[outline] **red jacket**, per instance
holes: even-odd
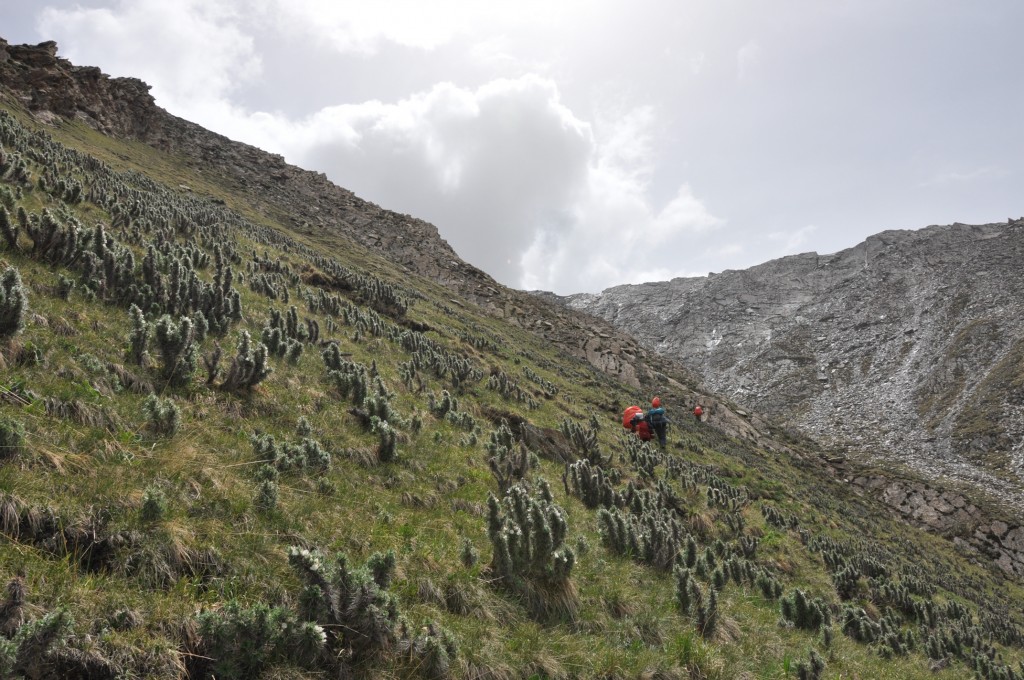
[[[642,420],[635,426],[634,430],[642,441],[650,441],[652,438],[652,433],[649,425],[646,421]]]

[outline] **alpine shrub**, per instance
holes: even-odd
[[[822,627],[830,624],[831,620],[828,605],[819,598],[812,600],[800,589],[795,589],[791,595],[781,599],[781,606],[783,617],[787,620],[792,622],[799,628],[815,631]]]
[[[500,584],[521,597],[531,614],[540,619],[575,618],[579,603],[575,588],[570,578],[575,562],[575,552],[564,544],[567,532],[564,511],[554,503],[547,483],[542,481],[537,497],[531,497],[525,486],[521,483],[511,487],[500,501],[493,495],[489,495],[488,502],[489,511],[488,532],[493,548],[491,569]]]
[[[61,609],[20,625],[10,639],[0,637],[0,677],[26,677],[30,678],[45,677],[53,677],[53,670],[48,657],[53,648],[61,646],[71,632],[73,621],[71,615],[65,610]]]
[[[489,442],[484,446],[491,455],[487,462],[498,484],[499,493],[503,495],[515,481],[524,479],[528,473],[531,465],[529,452],[523,444],[515,442],[507,422],[503,420],[496,431],[492,431]]]
[[[467,568],[471,568],[476,565],[479,560],[479,553],[471,541],[467,538],[463,538],[460,553],[460,558],[463,564]]]
[[[288,554],[289,563],[305,585],[299,597],[301,615],[307,620],[317,622],[326,632],[326,647],[335,656],[348,656],[356,664],[391,649],[396,641],[396,630],[400,617],[397,600],[386,590],[394,574],[395,562],[394,553],[372,556],[364,567],[351,568],[345,555],[338,553],[330,563],[322,553],[292,546]]]
[[[692,602],[691,598],[692,584],[694,580],[690,569],[677,564],[674,569],[675,585],[674,591],[678,607],[683,614],[690,614]]]
[[[142,505],[140,509],[140,518],[145,522],[154,522],[163,518],[167,511],[167,500],[163,490],[156,486],[152,485],[146,488],[143,494]]]
[[[805,661],[800,661],[796,666],[796,671],[798,680],[820,680],[826,666],[826,662],[816,651],[812,649],[809,655],[809,659]]]
[[[371,417],[371,429],[378,437],[377,457],[380,462],[384,463],[393,462],[397,456],[396,448],[397,438],[397,433],[386,420],[382,420],[375,416]]]
[[[0,416],[0,459],[10,458],[16,455],[22,451],[24,446],[25,436],[24,429],[20,421],[4,416]]]
[[[702,636],[707,639],[713,638],[717,630],[718,624],[717,593],[713,588],[709,588],[706,597],[701,596],[693,608],[693,615],[695,620],[695,624]]]
[[[458,412],[458,403],[457,398],[453,397],[447,390],[443,390],[440,399],[436,398],[432,392],[428,396],[428,409],[436,418],[441,419],[445,418],[448,412]]]
[[[611,479],[601,467],[593,466],[585,459],[580,459],[571,465],[567,463],[563,477],[563,484],[567,494],[575,495],[589,508],[621,506],[626,502],[615,489]]]
[[[148,418],[149,428],[156,434],[170,436],[176,434],[180,426],[180,410],[172,399],[161,399],[154,395],[149,395],[143,405]]]
[[[155,338],[162,360],[160,375],[170,386],[179,387],[188,385],[197,369],[198,351],[196,347],[192,319],[182,316],[177,323],[169,315],[165,315],[157,321],[155,328]]]
[[[290,661],[306,666],[312,665],[326,645],[327,635],[322,627],[313,622],[300,622],[290,610],[259,603],[251,607],[245,607],[233,599],[220,609],[201,613],[197,618],[201,650],[210,660],[211,669],[216,678],[241,680],[260,676],[272,664]]]
[[[279,487],[276,480],[268,479],[264,479],[258,483],[255,500],[255,504],[258,509],[263,512],[269,512],[275,509],[279,498]]]
[[[398,648],[399,653],[405,656],[408,664],[417,670],[420,676],[434,680],[440,680],[449,677],[451,662],[457,658],[458,648],[454,638],[444,629],[433,623],[424,626],[419,634],[413,635],[408,626],[403,622]]]
[[[242,330],[239,335],[239,341],[237,347],[237,352],[220,387],[227,391],[248,391],[267,378],[274,369],[267,364],[268,352],[267,348],[262,342],[253,347],[250,334],[246,330]]]
[[[611,455],[606,460],[602,457],[596,429],[583,426],[566,417],[559,425],[559,430],[569,439],[580,456],[594,465],[605,466],[610,463]]]
[[[10,250],[18,250],[18,246],[17,242],[19,229],[18,225],[14,224],[6,207],[0,205],[0,235]]]
[[[329,371],[327,375],[328,379],[335,387],[343,399],[349,399],[354,405],[362,405],[369,393],[369,387],[370,379],[366,366],[342,359],[339,369]]]
[[[636,561],[648,564],[664,572],[672,569],[680,550],[684,547],[687,535],[681,523],[673,513],[663,508],[647,507],[637,514],[624,512],[615,507],[603,507],[598,510],[599,530],[604,544],[611,552],[630,557]],[[698,559],[697,572],[702,578],[706,576],[701,567],[702,562]]]
[[[0,340],[11,337],[23,330],[28,308],[28,300],[18,270],[13,267],[8,267],[0,278]]]
[[[783,588],[782,583],[767,572],[762,571],[755,579],[755,584],[761,591],[763,598],[771,600],[778,599],[782,596]]]

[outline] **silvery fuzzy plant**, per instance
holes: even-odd
[[[565,543],[568,528],[563,509],[554,503],[547,483],[542,480],[536,494],[532,495],[524,482],[510,487],[501,500],[492,494],[488,497],[488,534],[494,549],[490,569],[499,584],[507,590],[519,596],[529,612],[538,619],[574,619],[579,607],[579,600],[570,576],[576,560],[574,552]]]
[[[0,277],[0,340],[11,337],[23,330],[28,308],[28,301],[25,289],[17,269],[9,266]]]

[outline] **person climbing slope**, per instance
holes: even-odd
[[[667,436],[667,425],[670,422],[666,415],[666,411],[661,405],[660,397],[656,396],[651,401],[652,408],[647,414],[647,419],[651,427],[658,438],[659,444],[663,449],[666,446]]]
[[[693,414],[698,422],[702,421],[704,412],[700,404],[698,403],[693,410]]]
[[[653,437],[651,426],[645,418],[639,418],[635,425],[634,432],[636,433],[640,440],[645,442],[650,441]]]

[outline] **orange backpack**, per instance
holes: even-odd
[[[633,405],[626,408],[623,414],[622,424],[624,428],[632,430],[633,428],[632,421],[635,416],[640,415],[642,418],[643,410],[638,406]]]

